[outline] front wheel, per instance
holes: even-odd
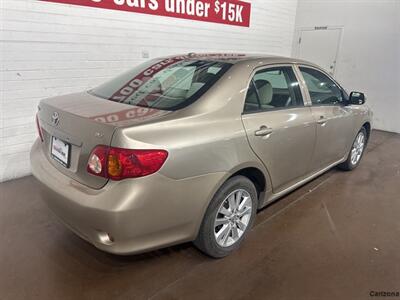
[[[367,132],[365,128],[366,127],[362,127],[360,131],[358,133],[354,141],[350,152],[346,161],[343,163],[339,165],[339,168],[343,170],[349,171],[355,169],[359,164],[364,153],[366,145],[367,145]]]
[[[253,225],[257,209],[257,192],[255,186],[248,178],[241,176],[235,176],[224,183],[215,195],[210,204],[205,215],[197,238],[194,243],[200,250],[212,257],[217,258],[225,257],[237,249]]]

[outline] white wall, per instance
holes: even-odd
[[[354,90],[364,91],[367,95],[367,101],[374,111],[374,128],[400,133],[400,0],[377,0],[373,1],[351,0],[299,0],[296,21],[296,33],[293,54],[296,54],[298,36],[300,28],[319,26],[343,26],[343,37],[340,50],[338,54],[337,67],[335,76],[349,91]]]
[[[43,98],[87,89],[94,86],[142,61],[142,51],[149,51],[151,57],[169,54],[212,51],[261,52],[284,55],[290,55],[293,37],[297,0],[274,1],[252,0],[251,28],[246,28],[139,14],[43,2],[35,0],[0,0],[1,17],[0,40],[1,44],[0,111],[0,181],[14,178],[29,174],[29,149],[36,136],[34,117],[39,100]]]

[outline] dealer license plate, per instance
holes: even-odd
[[[67,143],[62,140],[55,137],[52,137],[51,152],[51,156],[58,162],[62,165],[67,168],[69,168],[70,164],[70,156],[71,144]]]

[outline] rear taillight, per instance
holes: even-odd
[[[36,124],[39,137],[42,143],[44,141],[43,136],[42,130],[41,128],[39,118],[37,113],[36,116]]]
[[[107,157],[108,147],[102,146],[97,146],[92,152],[89,158],[88,164],[87,167],[87,171],[92,174],[97,176],[106,177],[107,173],[106,174]]]
[[[168,152],[163,150],[138,150],[124,149],[105,146],[97,146],[92,152],[88,160],[87,170],[90,174],[114,180],[120,180],[128,178],[136,178],[146,176],[155,173],[162,167],[168,156]]]

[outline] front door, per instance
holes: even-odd
[[[252,80],[247,94],[244,112],[242,119],[252,149],[265,165],[271,177],[273,191],[276,193],[290,186],[309,173],[315,141],[315,121],[310,108],[304,106],[299,86],[291,66],[282,66],[262,69],[256,72]]]
[[[303,77],[307,87],[312,105],[311,110],[317,124],[317,137],[315,151],[312,164],[312,171],[317,171],[334,163],[343,158],[350,141],[348,139],[349,135],[348,133],[352,128],[352,113],[350,108],[345,105],[344,93],[336,83],[325,74],[314,68],[310,67],[300,66],[300,71]]]

